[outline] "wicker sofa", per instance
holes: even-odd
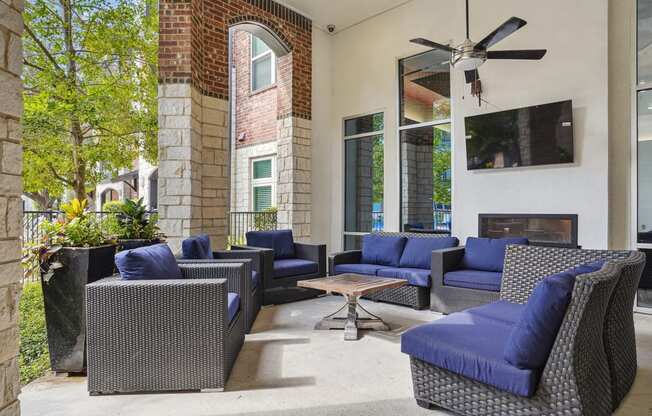
[[[312,279],[326,276],[326,245],[298,242],[294,241],[291,230],[278,230],[274,231],[260,231],[248,232],[246,236],[248,245],[231,245],[232,252],[257,252],[260,257],[261,265],[259,279],[262,284],[262,305],[268,305],[279,304],[313,298],[323,293],[312,289],[297,287],[297,281]]]
[[[499,300],[504,258],[504,247],[510,244],[528,244],[528,240],[524,238],[493,239],[469,237],[467,241],[467,246],[457,247],[437,251],[433,253],[432,268],[432,284],[430,288],[430,309],[437,312],[448,314]]]
[[[431,276],[434,271],[436,251],[429,251],[425,254],[431,258],[432,262],[430,269],[420,270],[414,270],[420,275],[412,280],[411,268],[406,268],[407,274],[397,275],[390,273],[386,277],[394,277],[407,278],[409,284],[399,288],[384,290],[369,296],[371,300],[393,303],[411,307],[418,310],[427,309],[430,304],[430,294]],[[352,250],[329,255],[329,275],[335,275],[340,273],[349,272],[364,274],[377,274],[379,269],[396,269],[388,266],[369,268],[362,261],[362,250]],[[438,238],[450,238],[450,245],[455,246],[459,243],[456,238],[452,238],[445,234],[414,233],[406,232],[379,232],[372,235],[378,236],[416,238],[425,239]],[[349,265],[353,267],[343,267]]]
[[[243,308],[231,310],[230,293],[236,293],[242,299],[248,292],[250,277],[245,262],[234,263],[179,264],[184,280],[125,280],[115,276],[87,285],[88,371],[88,390],[91,395],[121,393],[224,389],[231,370],[244,341],[245,323]]]
[[[569,414],[599,416],[611,414],[618,406],[632,385],[636,371],[636,357],[632,308],[635,290],[645,262],[643,253],[623,251],[580,250],[511,245],[506,251],[500,299],[514,305],[524,304],[530,296],[536,284],[545,277],[577,266],[598,260],[609,260],[597,271],[577,276],[569,304],[547,360],[537,380],[538,384],[530,397],[511,393],[430,363],[414,356],[410,357],[415,398],[421,407],[441,407],[463,415],[552,415]],[[449,340],[431,339],[432,345]],[[454,320],[455,313],[443,319]]]

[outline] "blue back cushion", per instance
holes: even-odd
[[[184,259],[213,259],[213,255],[211,247],[210,237],[205,234],[200,235],[186,239],[182,242],[182,253]]]
[[[564,317],[571,298],[576,276],[597,271],[602,267],[603,262],[596,262],[565,271],[545,278],[536,285],[522,313],[521,317],[514,326],[505,345],[504,358],[511,364],[520,368],[539,369],[543,368],[547,360]]]
[[[361,259],[361,263],[384,265],[398,267],[400,260],[407,238],[399,236],[385,236],[374,234],[368,234],[363,237],[363,242]]]
[[[274,231],[252,231],[246,233],[247,243],[248,246],[267,248],[274,250],[274,258],[277,259],[295,258],[295,250],[292,232],[292,230],[276,230]]]
[[[399,264],[400,267],[427,269],[431,269],[432,251],[446,248],[457,247],[460,241],[455,237],[418,238],[410,237],[406,242]]]
[[[462,268],[496,272],[502,272],[505,254],[505,250],[507,245],[515,244],[528,245],[528,238],[507,238],[497,239],[469,237],[466,242],[465,251],[462,263]]]
[[[157,244],[150,246],[142,247],[134,249],[122,251],[115,255],[115,263],[122,278],[129,280],[164,279],[182,279],[183,277],[176,259],[167,244]]]

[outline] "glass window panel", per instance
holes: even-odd
[[[361,138],[345,140],[345,232],[370,232],[374,230],[382,230],[383,226],[384,173],[384,142],[382,134]]]
[[[451,228],[451,124],[405,129],[400,132],[400,145],[401,163],[400,167],[401,187],[401,226],[403,230],[413,229],[446,231],[450,232]]]
[[[450,58],[450,54],[444,51],[435,50],[399,60],[400,110],[400,126],[450,119],[450,66],[448,62]]]
[[[345,251],[352,250],[358,250],[362,249],[362,242],[363,236],[361,235],[345,235],[344,238],[344,249]]]
[[[273,62],[272,55],[267,55],[252,62],[252,90],[256,91],[257,90],[270,86],[273,82],[272,75],[272,66]]]
[[[270,50],[270,49],[262,40],[257,37],[252,35],[252,57],[255,57]]]
[[[271,159],[264,160],[258,161],[253,162],[253,179],[257,179],[272,178],[272,163]]]
[[[638,0],[637,12],[638,26],[637,46],[638,56],[638,81],[639,85],[644,85],[652,82],[652,0]]]
[[[350,119],[345,121],[345,136],[349,136],[380,131],[383,131],[384,125],[383,112]]]
[[[652,91],[642,91],[638,93],[638,200],[638,243],[652,243]]]
[[[271,208],[272,204],[272,186],[258,186],[253,188],[254,211],[262,211],[266,209]]]

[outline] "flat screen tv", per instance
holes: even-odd
[[[505,168],[541,165],[573,163],[574,158],[572,111],[572,100],[468,117],[465,118],[466,138],[467,166],[468,170]]]

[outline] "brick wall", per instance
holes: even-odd
[[[22,157],[20,119],[22,113],[21,82],[20,77],[22,61],[21,35],[23,28],[21,12],[24,4],[22,0],[0,0],[0,235],[0,416],[15,416],[19,414],[19,406],[17,398],[20,389],[17,360],[19,334],[17,325],[18,315],[18,301],[22,271],[20,263],[20,237],[22,233],[22,206],[20,197],[22,192]]]
[[[291,113],[297,117],[311,119],[311,98],[312,22],[299,14],[270,0],[160,0],[159,81],[166,84],[181,83],[192,83],[202,94],[228,100],[228,32],[230,27],[246,21],[254,21],[262,24],[274,31],[292,52],[285,60],[284,65],[291,69],[286,100],[279,100],[278,115],[283,116]]]
[[[258,92],[252,92],[250,79],[251,75],[251,67],[250,63],[251,51],[250,41],[251,35],[247,31],[235,31],[232,50],[233,56],[232,60],[235,70],[234,88],[235,92],[235,142],[236,148],[277,140],[277,103],[278,87],[274,85]]]

